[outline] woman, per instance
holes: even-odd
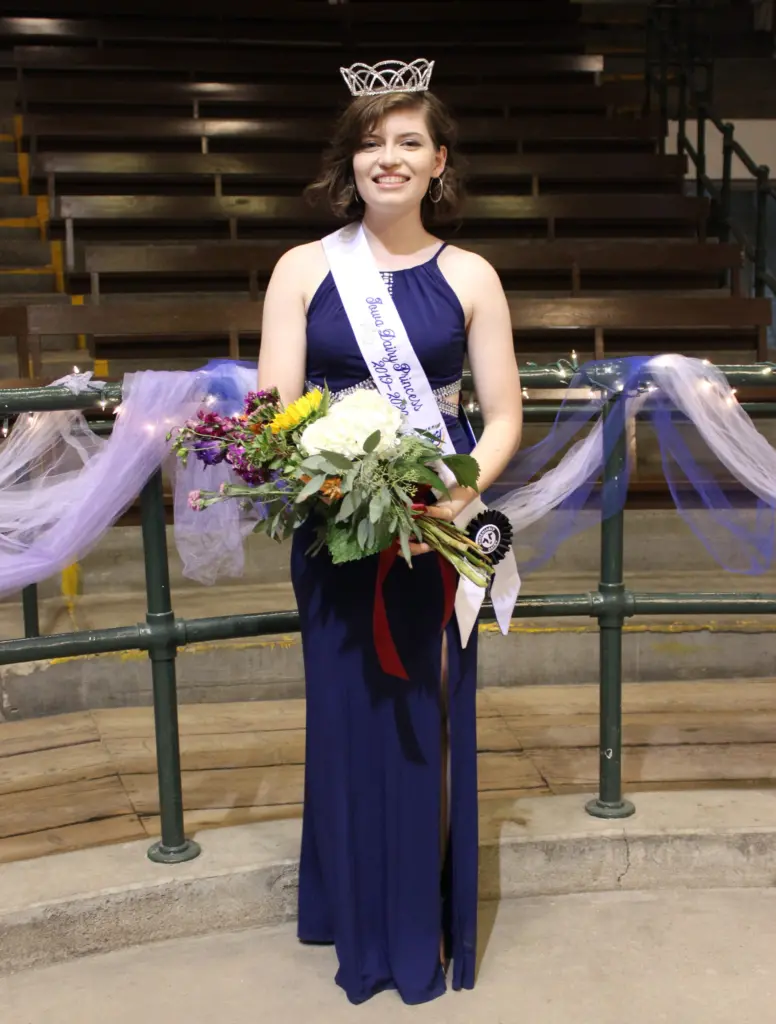
[[[301,618],[307,693],[306,779],[300,876],[298,935],[304,943],[334,943],[339,961],[337,980],[354,1004],[382,990],[395,987],[406,1003],[421,1003],[444,993],[447,960],[453,960],[453,988],[471,988],[474,984],[477,910],[476,635],[464,648],[454,619],[442,634],[443,592],[439,564],[424,545],[412,544],[412,566],[398,559],[382,585],[392,636],[409,678],[406,682],[382,671],[375,649],[372,618],[378,558],[333,567],[326,554],[305,556],[314,530],[311,524],[298,532],[292,550],[292,577]],[[428,91],[403,91],[395,82],[375,95],[356,95],[337,126],[320,178],[308,191],[348,222],[361,222],[369,249],[427,377],[456,450],[470,452],[473,442],[457,412],[464,357],[471,365],[486,426],[473,452],[481,468],[481,491],[497,478],[518,447],[521,430],[521,394],[507,303],[495,270],[479,256],[440,241],[425,225],[456,213],[461,199],[453,146],[456,128],[441,103]],[[276,385],[287,403],[310,387],[328,385],[335,396],[373,381],[331,272],[327,251],[319,241],[290,249],[278,262],[266,293],[258,385]],[[476,493],[457,487],[435,506],[435,514],[454,520]]]

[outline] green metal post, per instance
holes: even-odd
[[[756,227],[754,273],[754,288],[756,297],[764,297],[766,285],[765,279],[767,268],[767,207],[770,189],[769,179],[771,170],[766,166],[760,165],[757,170],[756,219]]]
[[[175,661],[176,655],[176,633],[171,601],[161,471],[156,471],[141,492],[141,518],[145,565],[147,601],[147,628],[150,634],[148,648],[151,661],[161,830],[161,841],[152,845],[148,852],[149,859],[159,863],[175,863],[194,859],[200,852],[199,844],[185,838],[184,831]]]
[[[706,110],[705,105],[701,103],[698,108],[697,127],[697,142],[696,149],[697,157],[696,180],[696,194],[699,198],[703,196],[705,191],[706,161]]]
[[[668,122],[668,42],[661,28],[658,36],[659,58],[659,101],[660,123],[660,153],[665,153],[665,146]]]
[[[25,638],[32,638],[40,636],[38,597],[38,591],[37,584],[31,584],[22,590],[22,598],[24,633]]]
[[[605,405],[603,412],[603,442],[606,455],[602,485],[602,508],[619,507],[620,511],[603,519],[601,526],[601,573],[599,590],[602,606],[599,616],[600,730],[600,754],[599,797],[587,803],[586,810],[590,815],[603,818],[620,818],[632,815],[636,809],[631,802],[623,799],[621,782],[622,740],[622,630],[625,614],[625,588],[623,574],[624,552],[624,515],[620,491],[627,487],[626,465],[627,455],[625,423],[625,402],[622,397],[614,397]]]
[[[686,128],[687,114],[687,97],[688,81],[686,69],[683,65],[679,70],[678,77],[679,92],[678,101],[678,123],[677,152],[680,157],[685,154]]]
[[[723,133],[723,177],[721,189],[719,237],[720,242],[725,243],[729,241],[730,235],[732,168],[734,133],[733,124],[725,123]]]

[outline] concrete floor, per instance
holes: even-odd
[[[484,954],[476,990],[452,994],[425,1006],[405,1007],[394,993],[384,993],[358,1008],[350,1005],[334,983],[335,957],[331,947],[301,947],[294,938],[294,925],[176,941],[125,950],[0,979],[3,1019],[21,1024],[132,1024],[153,1019],[184,1020],[189,1024],[241,1024],[249,1020],[293,1024],[358,1020],[378,1024],[414,1021],[443,1024],[644,1024],[752,1024],[772,1020],[776,983],[772,966],[776,937],[776,890],[742,889],[611,893],[525,899],[481,906],[481,946]]]

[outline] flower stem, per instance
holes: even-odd
[[[494,570],[484,556],[479,557],[470,545],[462,544],[455,535],[444,529],[440,529],[437,521],[430,517],[420,517],[416,521],[420,527],[423,538],[428,545],[448,560],[457,570],[462,575],[480,587],[486,586]]]

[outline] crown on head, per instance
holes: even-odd
[[[370,96],[394,92],[422,92],[428,90],[435,61],[417,59],[409,63],[398,60],[384,60],[372,66],[362,63],[355,63],[349,68],[339,68],[352,96]]]

